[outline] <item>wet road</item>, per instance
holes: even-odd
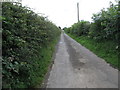
[[[74,40],[65,34],[63,32],[61,35],[61,39],[59,42],[58,49],[55,55],[54,64],[53,64],[47,84],[47,88],[118,88],[118,70],[115,69],[110,66],[105,61],[98,57],[93,53],[84,47],[82,46]]]

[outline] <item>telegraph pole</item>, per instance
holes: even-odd
[[[77,13],[78,23],[79,21],[79,3],[77,3]]]

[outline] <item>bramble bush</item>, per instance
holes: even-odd
[[[47,60],[51,58],[51,56],[50,56],[53,50],[53,44],[59,36],[60,34],[60,29],[46,18],[35,13],[29,8],[28,7],[24,7],[20,4],[22,3],[10,3],[6,2],[2,3],[2,40],[3,47],[2,45],[2,57],[3,57],[2,61],[2,65],[3,71],[2,69],[3,79],[3,88],[24,88],[33,87],[41,81],[45,74],[46,70],[46,68],[50,62],[50,60]]]

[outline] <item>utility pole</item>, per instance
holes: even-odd
[[[77,13],[78,23],[79,21],[79,3],[77,3]]]

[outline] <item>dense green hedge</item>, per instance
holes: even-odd
[[[24,7],[19,3],[10,3],[6,2],[8,3],[2,3],[2,45],[3,43],[2,52],[3,50],[2,54],[3,58],[2,63],[3,68],[2,72],[3,76],[3,88],[24,88],[33,87],[41,81],[43,79],[40,77],[44,77],[45,72],[47,68],[46,68],[50,62],[48,59],[50,59],[53,48],[55,44],[56,39],[59,37],[60,33],[60,29],[51,22],[46,18],[42,16],[40,16],[33,12],[30,8]]]
[[[118,42],[119,39],[118,39],[120,35],[119,26],[120,28],[120,2],[119,0],[118,4],[114,5],[115,4],[110,3],[110,7],[106,9],[102,9],[99,13],[95,14],[94,13],[92,17],[93,21],[92,23],[91,23],[87,21],[83,21],[83,20],[79,22],[74,24],[70,27],[68,28],[64,28],[66,32],[77,35],[77,36],[86,35],[98,41],[108,40],[112,40],[116,42]]]

